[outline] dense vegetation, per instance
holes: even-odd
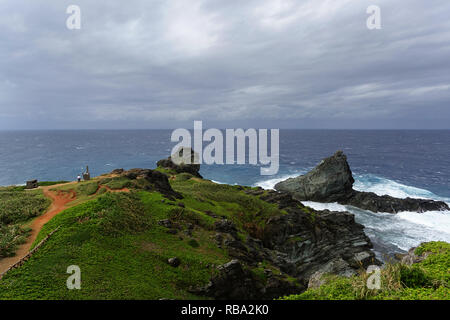
[[[7,188],[0,188],[0,258],[13,255],[17,247],[26,240],[29,230],[26,226],[27,222],[43,213],[49,205],[50,201],[44,197],[41,190],[25,190],[21,187],[11,187]]]
[[[382,299],[395,300],[450,300],[450,244],[443,242],[431,242],[420,245],[415,251],[415,254],[420,255],[426,253],[427,257],[422,261],[411,266],[398,263],[387,264],[381,271],[381,288],[378,290],[369,290],[366,285],[369,275],[363,271],[360,275],[349,278],[340,277],[329,275],[325,277],[326,283],[319,288],[314,289],[310,289],[303,293],[298,295],[293,295],[283,298],[285,300],[339,300],[372,299],[378,300]]]

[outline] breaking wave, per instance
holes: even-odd
[[[432,211],[423,213],[409,212],[400,212],[396,214],[384,213],[377,213],[335,203],[321,203],[309,201],[305,201],[302,203],[317,210],[344,211],[348,211],[354,214],[357,222],[365,226],[365,232],[371,239],[374,244],[374,250],[379,258],[383,258],[384,255],[390,255],[396,252],[402,252],[419,245],[420,243],[430,241],[443,241],[450,242],[450,211]],[[360,191],[373,192],[379,195],[388,195],[399,198],[420,198],[444,201],[450,204],[450,198],[440,197],[427,190],[405,185],[391,180],[373,175],[355,175],[355,180],[354,189]],[[288,178],[298,176],[298,174],[294,174],[259,182],[254,185],[267,189],[273,189],[275,184]]]

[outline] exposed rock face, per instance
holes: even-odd
[[[348,213],[324,211],[316,211],[306,207],[286,193],[267,191],[263,196],[259,190],[247,190],[246,193],[256,196],[285,210],[288,213],[268,219],[261,238],[248,237],[244,241],[237,236],[235,225],[231,221],[224,219],[215,223],[216,234],[214,238],[218,246],[227,250],[229,256],[236,260],[232,265],[226,265],[217,277],[213,278],[208,286],[200,289],[200,293],[211,297],[227,299],[271,299],[294,292],[299,294],[307,287],[313,275],[331,273],[346,276],[354,275],[360,267],[365,268],[372,264],[380,264],[371,250],[372,246],[370,239],[364,234],[364,227],[354,221],[354,216]],[[264,261],[269,262],[286,274],[297,279],[298,283],[289,282],[281,276],[275,276],[267,269],[268,280],[265,285],[258,284],[251,275],[242,269],[242,265],[256,267]]]
[[[200,168],[200,164],[195,164],[198,156],[191,148],[180,148],[177,156],[176,154],[171,156],[166,159],[161,160],[157,162],[157,166],[163,168],[175,170],[178,173],[189,173],[199,178],[203,178],[202,177],[199,172]],[[173,158],[179,159],[179,161],[173,161]],[[183,159],[189,159],[189,161],[183,162]]]
[[[305,175],[294,178],[291,178],[277,184],[275,188],[281,191],[287,191],[293,193],[296,199],[301,200],[308,200],[320,202],[333,202],[345,197],[352,192],[352,188],[354,181],[346,156],[339,150],[334,156],[325,159],[314,169]]]
[[[339,258],[332,260],[320,268],[320,269],[310,276],[308,284],[308,288],[317,288],[326,282],[323,276],[327,274],[337,274],[348,277],[355,275],[357,272],[349,267],[348,263],[341,258]]]
[[[376,212],[383,212],[396,213],[400,211],[412,211],[419,212],[430,211],[449,210],[448,205],[444,202],[420,199],[400,199],[389,196],[379,196],[374,193],[356,191],[352,188],[354,181],[346,156],[340,150],[332,156],[323,160],[317,167],[305,175],[294,178],[291,178],[277,184],[274,189],[281,191],[285,191],[293,195],[295,199],[302,201],[333,202],[338,202],[345,205],[352,205],[359,208]]]
[[[173,199],[175,198],[180,199],[183,197],[179,193],[173,190],[166,175],[158,171],[149,169],[133,169],[126,171],[116,169],[112,172],[115,174],[118,174],[131,180],[144,179],[149,183],[146,188],[148,190],[154,190],[159,192],[169,198]]]
[[[414,252],[417,248],[418,247],[414,247],[410,249],[407,254],[403,255],[402,260],[401,258],[401,263],[408,265],[411,265],[422,262],[424,260],[431,254],[433,253],[429,252],[424,252],[420,255],[418,255]]]
[[[264,246],[278,252],[278,256],[273,260],[283,271],[302,280],[307,284],[311,275],[318,271],[323,272],[329,272],[344,276],[353,275],[360,267],[367,268],[370,264],[380,264],[371,249],[373,245],[364,232],[364,226],[356,223],[352,214],[345,212],[316,211],[306,207],[293,199],[287,194],[272,191],[261,198],[271,203],[276,203],[289,214],[270,219],[267,223],[262,241]]]
[[[218,267],[218,272],[211,280],[208,285],[202,288],[192,290],[192,292],[222,300],[244,300],[271,299],[285,295],[298,293],[302,288],[283,277],[278,275],[266,274],[268,281],[264,284],[242,265],[241,261],[233,260]]]

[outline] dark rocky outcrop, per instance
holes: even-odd
[[[157,191],[171,199],[181,199],[182,195],[177,192],[173,190],[166,175],[156,170],[146,169],[141,169],[137,168],[126,171],[114,170],[114,174],[118,174],[129,179],[132,180],[144,179],[147,183],[143,189]]]
[[[372,244],[369,238],[365,235],[363,226],[355,222],[354,215],[346,212],[316,211],[301,204],[286,194],[270,191],[267,196],[263,196],[261,199],[277,204],[287,212],[287,214],[270,219],[266,224],[262,241],[265,247],[278,252],[277,256],[271,260],[283,271],[302,280],[306,283],[315,272],[323,270],[326,265],[333,263],[337,267],[327,269],[336,274],[347,276],[355,273],[359,268],[367,268],[370,264],[380,264],[371,249]],[[288,201],[292,204],[287,206]]]
[[[410,198],[402,199],[396,198],[386,195],[380,196],[370,192],[361,192],[355,191],[350,194],[348,198],[338,202],[354,206],[359,208],[376,212],[382,212],[395,213],[403,211],[418,212],[420,213],[428,211],[435,211],[450,210],[446,202],[423,199],[416,199]]]
[[[227,250],[229,256],[236,260],[232,263],[224,265],[217,276],[212,278],[208,286],[198,289],[201,294],[222,299],[271,299],[294,292],[299,293],[306,288],[314,275],[326,273],[332,273],[344,276],[349,276],[357,273],[360,268],[365,268],[373,264],[380,264],[371,249],[372,245],[370,239],[365,235],[363,226],[355,222],[353,215],[348,213],[324,211],[316,211],[303,205],[289,194],[275,191],[267,191],[262,193],[258,190],[249,189],[246,193],[258,197],[262,200],[276,205],[287,213],[273,217],[267,221],[261,238],[256,238],[249,236],[244,240],[239,237],[236,231],[236,227],[231,221],[224,219],[215,223],[214,227],[217,232],[214,239],[218,246]],[[263,285],[259,284],[251,274],[245,271],[242,267],[256,268],[264,262],[268,262],[280,270],[285,275],[295,278],[297,282],[289,281],[281,275],[275,276],[267,269],[267,282]]]
[[[188,158],[190,161],[176,163],[171,159],[175,158],[175,155],[170,156],[166,159],[161,160],[157,162],[157,166],[162,168],[174,170],[177,173],[187,173],[191,174],[196,177],[202,178],[199,172],[200,168],[200,164],[196,164],[196,157],[198,157],[197,153],[190,148],[180,148],[178,152],[178,159],[184,159]]]
[[[24,188],[29,189],[34,189],[39,187],[39,185],[38,180],[30,180],[32,181],[27,181],[26,183],[26,187]]]
[[[385,195],[380,197],[374,193],[368,192],[360,192],[353,189],[354,180],[346,157],[342,151],[338,151],[332,156],[321,161],[321,163],[311,171],[304,175],[295,178],[291,178],[279,183],[275,187],[276,190],[288,192],[296,199],[302,201],[333,202],[337,202],[346,205],[351,205],[359,208],[376,212],[383,212],[396,213],[402,211],[410,211],[419,212],[430,211],[449,210],[448,205],[443,202],[430,200],[406,198],[407,199],[400,199]]]
[[[217,267],[218,272],[212,278],[207,286],[200,288],[190,290],[194,293],[211,297],[220,300],[248,300],[271,299],[285,295],[297,293],[303,289],[293,281],[291,281],[285,276],[271,274],[270,269],[265,273],[266,279],[265,283],[259,279],[238,260],[233,260],[223,265]]]
[[[125,170],[122,168],[118,169],[116,169],[111,172],[110,174],[117,175],[121,175]]]

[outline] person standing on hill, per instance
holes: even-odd
[[[79,175],[78,174],[77,179],[78,183],[82,182],[81,181],[81,176]]]

